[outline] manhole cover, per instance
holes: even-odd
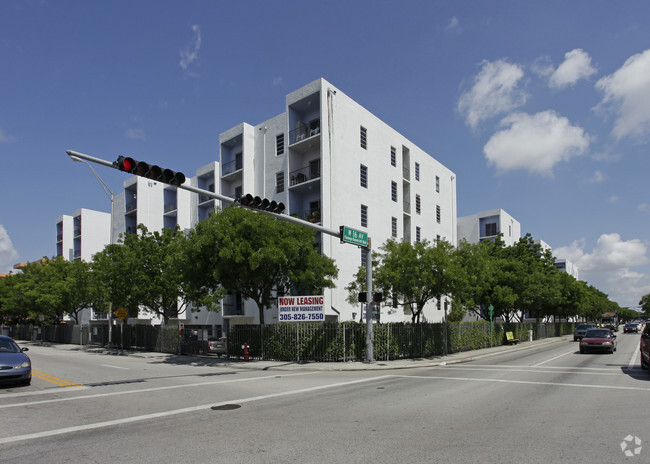
[[[237,409],[241,407],[241,405],[235,404],[223,404],[225,405],[214,406],[210,408],[213,410],[232,410]]]

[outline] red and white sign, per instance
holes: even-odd
[[[321,322],[325,320],[324,309],[324,296],[316,295],[318,296],[287,296],[278,298],[279,322]]]

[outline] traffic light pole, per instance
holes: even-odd
[[[286,214],[282,214],[251,208],[247,208],[253,211],[272,216],[279,220],[296,224],[341,239],[341,229],[335,230],[297,218]],[[210,198],[232,203],[236,203],[236,199],[218,193],[186,185],[176,185],[168,184],[177,188],[195,193]],[[373,330],[372,321],[372,312],[366,308],[366,319],[367,323],[366,338],[367,351],[366,352],[366,358],[368,362],[374,362]],[[372,254],[370,240],[369,237],[367,246],[361,246],[365,249],[366,259],[366,282],[368,295],[372,295]],[[115,169],[119,170],[114,163],[103,159],[70,150],[65,151],[70,157],[74,157]]]

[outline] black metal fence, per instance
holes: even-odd
[[[559,323],[541,324],[531,323],[503,324],[495,323],[491,330],[489,322],[480,321],[463,323],[428,323],[420,324],[398,323],[377,324],[373,326],[374,355],[376,360],[432,357],[456,352],[467,351],[504,344],[505,331],[512,331],[515,338],[524,341],[571,334],[575,325],[571,323]],[[266,326],[242,325],[234,326],[227,335],[229,356],[240,358],[244,357],[244,348],[247,344],[249,356],[254,359],[275,360],[293,362],[335,362],[360,361],[365,358],[366,344],[366,324],[346,322],[342,323],[325,323],[275,324]],[[189,354],[204,354],[206,341],[184,339],[179,335],[178,328],[170,326],[118,325],[112,329],[112,347],[124,349]],[[106,346],[108,342],[108,326],[85,326],[63,324],[43,327],[25,326],[2,326],[2,333],[17,339],[72,344]]]

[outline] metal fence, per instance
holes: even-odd
[[[377,324],[372,327],[375,360],[387,360],[431,357],[504,344],[505,331],[512,331],[515,338],[522,341],[559,336],[572,333],[574,324],[568,323],[537,324],[533,323],[503,324],[495,323],[491,330],[487,321],[457,323],[426,323],[420,324],[398,323]],[[365,360],[366,330],[365,324],[346,322],[342,323],[325,323],[275,324],[262,327],[251,325],[234,326],[227,335],[229,356],[239,358],[244,356],[243,346],[248,345],[249,356],[255,359],[275,360],[293,362],[340,362]],[[193,340],[180,337],[177,327],[169,326],[127,325],[115,325],[112,331],[112,347],[125,349],[187,354],[204,354],[206,341]],[[108,327],[104,325],[90,326],[62,324],[50,326],[2,326],[1,333],[17,339],[69,344],[106,346],[108,342]]]

